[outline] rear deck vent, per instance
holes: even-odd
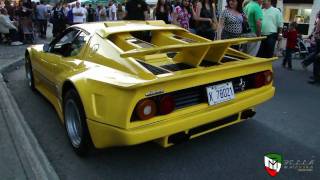
[[[161,67],[170,71],[178,71],[188,69],[194,68],[193,67],[187,64],[183,63],[178,63],[176,64],[170,64],[161,66]]]
[[[219,65],[219,63],[206,60],[203,60],[200,65],[200,66],[204,67],[208,67],[212,66]]]
[[[222,58],[221,62],[223,63],[235,61],[242,60],[246,59],[242,57],[239,57],[230,55],[226,55]]]
[[[138,62],[147,69],[155,75],[163,74],[168,73],[170,72],[163,69],[157,67],[143,62],[141,61],[136,61]]]

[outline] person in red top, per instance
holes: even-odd
[[[293,53],[296,46],[297,42],[298,33],[296,29],[297,23],[295,22],[291,22],[289,26],[289,29],[286,35],[287,36],[286,53],[285,58],[283,60],[282,66],[285,68],[288,63],[288,69],[291,70],[292,70],[292,53]]]

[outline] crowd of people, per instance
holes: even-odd
[[[217,11],[217,5],[215,0],[159,0],[153,9],[143,0],[129,0],[125,3],[118,3],[114,0],[109,0],[107,4],[103,5],[81,4],[77,2],[71,4],[63,3],[56,3],[52,9],[41,0],[38,4],[30,1],[32,0],[24,0],[16,4],[11,4],[7,2],[4,7],[0,9],[0,31],[2,40],[8,39],[12,45],[19,45],[23,43],[32,42],[36,33],[41,38],[46,38],[47,26],[49,21],[53,25],[52,32],[54,37],[59,35],[67,27],[74,24],[89,22],[127,20],[162,20],[169,24],[174,24],[188,30],[193,33],[211,40],[226,39],[244,37],[253,37],[266,36],[265,40],[249,43],[245,46],[233,46],[233,48],[239,49],[253,56],[268,58],[274,56],[276,44],[282,33],[287,39],[287,43],[285,56],[283,60],[283,67],[292,70],[291,56],[296,45],[298,33],[296,29],[296,22],[291,22],[288,29],[284,32],[282,28],[283,24],[282,13],[278,8],[273,7],[270,0],[226,0],[226,7],[220,12]],[[313,36],[315,47],[311,55],[302,64],[304,68],[314,62],[315,70],[314,81],[318,82],[319,63],[316,59],[319,52],[320,40],[319,34],[320,30],[319,20],[317,20]]]

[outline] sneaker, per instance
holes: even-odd
[[[14,46],[18,46],[23,44],[23,43],[19,41],[14,41],[16,42],[11,42],[11,45]]]

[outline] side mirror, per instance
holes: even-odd
[[[45,52],[49,52],[50,48],[50,45],[46,43],[45,45],[44,43],[43,50]]]

